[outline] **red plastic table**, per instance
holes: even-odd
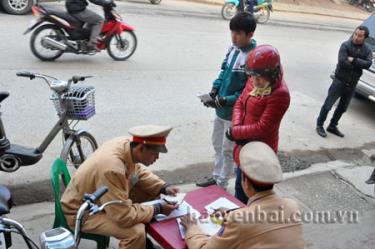
[[[150,223],[147,227],[147,233],[165,249],[183,249],[187,248],[185,242],[181,237],[176,220],[176,219],[169,220],[158,222],[154,222]],[[193,208],[197,210],[202,214],[206,212],[204,207],[219,198],[224,197],[242,207],[245,205],[240,201],[220,187],[215,185],[204,188],[201,188],[190,192],[186,194],[185,199]]]

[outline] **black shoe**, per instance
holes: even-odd
[[[200,182],[196,182],[196,186],[201,187],[207,187],[213,185],[217,184],[216,183],[216,180],[212,178],[207,178],[209,179],[205,179]]]
[[[327,135],[323,127],[321,126],[317,126],[316,129],[317,134],[320,135],[320,136],[325,138],[326,136],[327,138]]]
[[[365,181],[366,184],[375,184],[375,179],[367,179],[369,180]]]
[[[336,126],[329,126],[327,129],[327,131],[335,135],[340,137],[344,137],[344,134],[341,132],[339,130]]]

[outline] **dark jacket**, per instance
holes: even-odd
[[[67,11],[72,14],[80,12],[86,9],[86,7],[88,4],[87,0],[66,0],[66,3],[65,3]],[[104,5],[108,4],[108,1],[102,0],[91,0],[89,1],[97,5]]]
[[[232,119],[232,134],[234,139],[242,141],[242,142],[259,141],[263,142],[270,146],[276,153],[278,149],[279,127],[282,119],[290,104],[290,96],[289,91],[285,82],[283,79],[283,72],[281,68],[280,77],[272,87],[272,91],[270,95],[264,96],[251,96],[250,93],[254,88],[252,78],[248,79],[246,86],[241,95],[238,99],[234,107]],[[239,155],[242,145],[236,144],[234,148],[234,159],[237,165],[239,165]]]
[[[236,101],[240,95],[246,85],[247,77],[244,70],[247,58],[250,51],[256,47],[256,42],[253,38],[250,43],[246,46],[244,48],[240,48],[233,46],[230,47],[223,62],[221,67],[221,71],[219,76],[213,83],[213,88],[218,89],[218,97],[226,97],[226,104],[222,107],[216,108],[216,115],[222,119],[230,121],[232,118],[233,107]]]
[[[338,57],[338,62],[335,73],[335,77],[342,82],[348,86],[355,87],[358,81],[362,74],[362,69],[367,69],[371,66],[372,62],[372,53],[369,47],[365,44],[361,45],[354,45],[351,39],[341,44]],[[352,63],[347,60],[348,56],[355,58]]]

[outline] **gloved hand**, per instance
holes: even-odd
[[[208,94],[210,95],[212,99],[215,99],[218,93],[218,89],[214,88],[212,88],[211,92]]]
[[[232,127],[229,127],[225,133],[226,136],[228,140],[235,142],[238,146],[239,145],[243,146],[249,142],[248,140],[236,140],[233,136],[232,131]]]
[[[214,99],[210,100],[203,102],[203,104],[207,107],[217,108],[216,104]]]
[[[249,141],[245,140],[235,140],[235,143],[238,145],[242,146],[246,145]]]
[[[221,107],[225,106],[226,102],[227,102],[226,97],[222,97],[216,96],[215,101],[217,107]]]
[[[232,134],[232,128],[230,127],[226,130],[225,135],[226,136],[228,140],[232,141],[236,141],[235,140]]]

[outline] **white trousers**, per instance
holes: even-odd
[[[234,143],[226,138],[225,133],[228,128],[231,127],[231,122],[220,118],[216,116],[214,122],[213,132],[212,137],[212,142],[215,152],[214,168],[213,172],[213,176],[219,186],[226,188],[228,184],[228,181],[231,176],[233,172],[234,165],[233,158],[233,153]]]

